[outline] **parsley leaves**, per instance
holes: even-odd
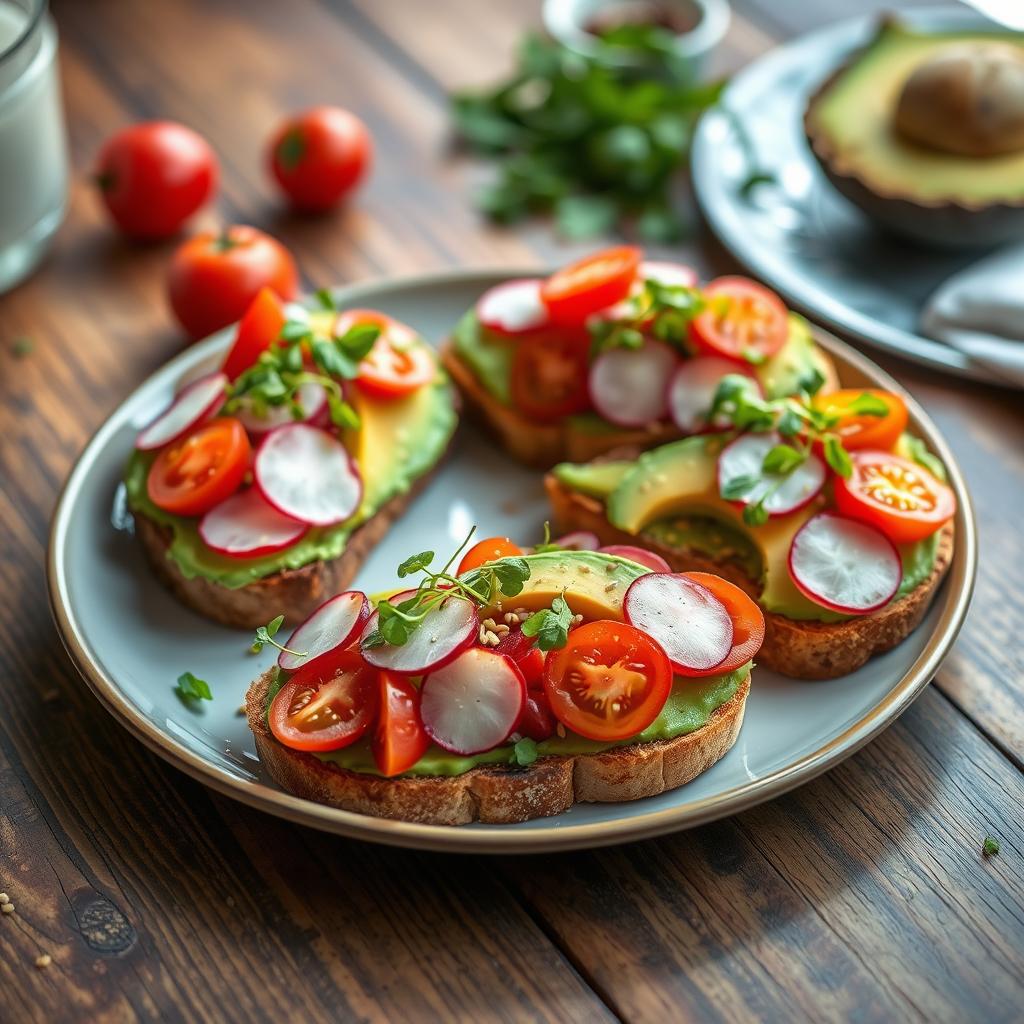
[[[212,700],[213,696],[209,683],[197,677],[191,671],[186,671],[178,677],[175,691],[181,700],[188,703],[200,700]]]
[[[568,632],[573,620],[573,614],[563,595],[553,599],[550,609],[540,609],[523,622],[521,629],[524,636],[537,638],[537,645],[543,652],[564,647],[567,642]]]
[[[526,767],[536,761],[539,755],[536,742],[527,736],[515,742],[509,758],[509,763],[522,767]]]

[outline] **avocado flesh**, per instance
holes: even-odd
[[[907,199],[925,205],[958,203],[972,208],[1024,200],[1024,152],[988,157],[974,157],[936,151],[904,140],[893,127],[894,114],[902,87],[914,69],[951,43],[999,41],[1024,48],[1024,35],[1011,33],[957,33],[921,34],[892,21],[884,23],[874,41],[817,96],[809,113],[808,130],[817,151],[837,175],[853,177],[880,196]]]

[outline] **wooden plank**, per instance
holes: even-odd
[[[770,1020],[949,1021],[1018,1019],[1024,985],[1024,905],[1019,880],[1024,844],[1024,779],[938,693],[929,690],[892,730],[840,767],[797,792],[725,822],[662,840],[567,858],[504,861],[504,870],[576,961],[585,963],[594,984],[620,1016],[630,1020],[747,1021]],[[980,854],[987,834],[999,836],[1003,852],[987,861]]]

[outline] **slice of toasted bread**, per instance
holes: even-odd
[[[874,613],[835,623],[796,620],[765,611],[766,633],[757,662],[790,677],[805,679],[830,679],[855,671],[873,656],[895,647],[920,624],[952,560],[955,527],[950,522],[942,528],[933,570],[927,579],[908,594]],[[544,481],[552,507],[554,527],[557,532],[584,530],[594,532],[604,544],[637,544],[637,538],[610,524],[601,501],[568,489],[550,473]],[[692,549],[677,550],[644,538],[642,545],[661,556],[677,572],[699,571],[717,573],[756,598],[760,588],[733,561],[716,561],[706,553]]]
[[[138,512],[134,513],[136,535],[155,574],[181,602],[206,617],[230,627],[253,629],[282,614],[287,622],[297,624],[328,598],[349,586],[367,557],[430,479],[432,472],[417,478],[410,490],[391,499],[364,523],[353,531],[341,555],[333,560],[313,562],[297,569],[284,569],[237,588],[230,588],[204,577],[186,578],[169,552],[173,531]]]
[[[267,690],[277,670],[269,669],[252,684],[246,696],[246,714],[263,765],[278,784],[296,796],[363,814],[428,824],[459,825],[477,821],[490,824],[508,824],[561,813],[575,802],[611,802],[643,799],[679,787],[707,770],[727,753],[738,736],[750,687],[749,674],[731,699],[713,712],[707,724],[694,732],[671,739],[619,747],[597,754],[543,757],[525,768],[508,765],[480,765],[461,775],[385,778],[351,771],[278,743],[266,724]]]

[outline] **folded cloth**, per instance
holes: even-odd
[[[950,277],[928,299],[921,314],[920,327],[923,334],[946,343],[992,371],[1008,384],[1024,387],[1024,246],[1013,246],[984,258]]]

